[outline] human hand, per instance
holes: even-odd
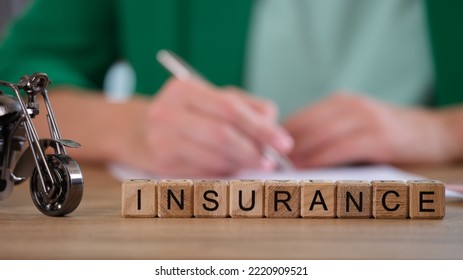
[[[293,143],[291,138],[282,127],[276,124],[276,110],[273,104],[250,96],[235,88],[217,88],[207,84],[196,81],[181,81],[173,79],[168,81],[152,101],[147,109],[144,117],[131,140],[130,156],[132,165],[160,174],[170,176],[216,176],[232,174],[244,169],[274,169],[274,163],[262,155],[260,146],[267,144],[272,146],[282,153],[288,153]]]
[[[295,144],[290,156],[297,166],[302,167],[327,166],[357,163],[434,163],[447,161],[454,158],[459,147],[449,130],[444,117],[436,111],[419,108],[401,108],[378,102],[369,98],[339,93],[304,109],[292,116],[285,122],[284,126],[293,137]]]

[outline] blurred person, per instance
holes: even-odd
[[[23,74],[46,72],[52,81],[50,95],[64,137],[80,141],[84,148],[71,151],[78,160],[122,163],[163,175],[184,176],[228,175],[247,169],[273,170],[275,163],[261,154],[261,145],[270,145],[293,160],[298,167],[330,166],[357,163],[443,163],[463,158],[463,112],[459,68],[462,62],[463,34],[459,29],[463,4],[415,0],[372,1],[368,0],[284,1],[273,0],[249,1],[245,0],[225,1],[201,0],[182,1],[74,0],[36,0],[7,31],[0,49],[0,79],[16,82]],[[122,58],[132,65],[137,78],[135,95],[125,103],[110,103],[102,93],[103,79],[108,68]],[[193,65],[217,86],[195,81],[168,80],[168,73],[156,62],[155,55],[158,49],[171,49]]]

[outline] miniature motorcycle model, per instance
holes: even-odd
[[[78,207],[83,195],[83,175],[77,162],[66,154],[66,147],[77,148],[81,145],[75,141],[62,139],[48,96],[47,89],[50,82],[46,74],[36,73],[30,76],[24,75],[17,84],[0,81],[0,86],[4,86],[13,90],[16,96],[9,96],[0,91],[0,200],[6,199],[11,193],[14,186],[30,178],[30,193],[35,206],[43,213],[50,216],[63,216],[72,212]],[[39,138],[37,131],[32,121],[39,112],[39,104],[36,99],[38,94],[42,95],[47,111],[47,119],[51,138]],[[27,102],[21,95],[21,89],[26,94]],[[54,153],[45,153],[48,148],[52,148]],[[26,150],[22,149],[26,141],[29,145]]]

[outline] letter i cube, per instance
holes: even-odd
[[[122,184],[122,217],[156,217],[157,213],[156,187],[157,183],[153,180],[137,179],[133,179],[129,180],[124,180]]]

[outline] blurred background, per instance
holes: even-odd
[[[3,34],[5,28],[9,21],[21,12],[23,8],[28,2],[33,1],[34,0],[0,0],[0,33]]]
[[[123,61],[118,61],[111,67],[106,80],[104,88],[107,95],[112,101],[121,101],[127,99],[134,90],[135,84],[135,75],[130,65]],[[11,20],[20,15],[28,3],[29,4],[35,0],[0,0],[0,40],[2,39]]]

